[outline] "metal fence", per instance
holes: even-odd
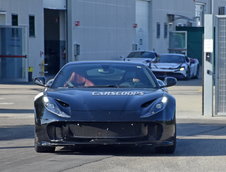
[[[215,115],[226,115],[226,16],[217,16],[216,25],[216,49],[215,68],[215,84],[216,82],[215,89]]]

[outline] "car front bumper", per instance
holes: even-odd
[[[44,146],[52,146],[87,145],[149,145],[168,146],[173,144],[173,140],[175,135],[175,120],[170,121],[158,122],[95,122],[83,122],[69,121],[71,122],[58,121],[47,123],[49,124],[36,125],[35,129],[36,137],[35,135],[36,144]]]
[[[186,71],[170,70],[152,70],[152,71],[155,75],[157,78],[164,79],[166,77],[174,77],[178,79],[185,79],[186,77]]]

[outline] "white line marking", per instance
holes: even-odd
[[[4,103],[0,103],[0,105],[11,105],[15,104],[10,102],[6,102]]]

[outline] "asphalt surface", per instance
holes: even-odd
[[[177,86],[169,88],[169,92],[175,96],[177,101],[177,147],[176,152],[172,155],[155,154],[153,150],[147,147],[142,148],[138,147],[114,147],[104,146],[79,149],[68,149],[61,147],[57,148],[56,153],[36,153],[33,146],[34,130],[33,107],[33,98],[42,88],[37,86],[24,84],[0,84],[0,171],[18,171],[16,172],[37,171],[74,171],[97,172],[102,171],[113,172],[128,171],[132,172],[143,171],[173,171],[171,172],[180,171],[225,171],[226,167],[226,117],[206,117],[202,116],[202,93],[201,80],[192,80],[188,81],[179,81]]]

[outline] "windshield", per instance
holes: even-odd
[[[180,55],[160,55],[160,56],[159,62],[162,63],[184,63],[185,61],[185,57]]]
[[[155,52],[148,52],[142,51],[140,52],[132,52],[126,57],[129,58],[149,58],[153,59],[157,56]]]
[[[91,63],[89,64],[73,64],[65,66],[59,73],[56,77],[52,85],[52,88],[57,88],[61,87],[68,88],[72,88],[79,87],[88,88],[92,87],[97,88],[107,87],[120,88],[155,88],[157,87],[155,79],[149,70],[144,66],[137,65],[133,64],[107,64],[109,63],[99,64]]]

